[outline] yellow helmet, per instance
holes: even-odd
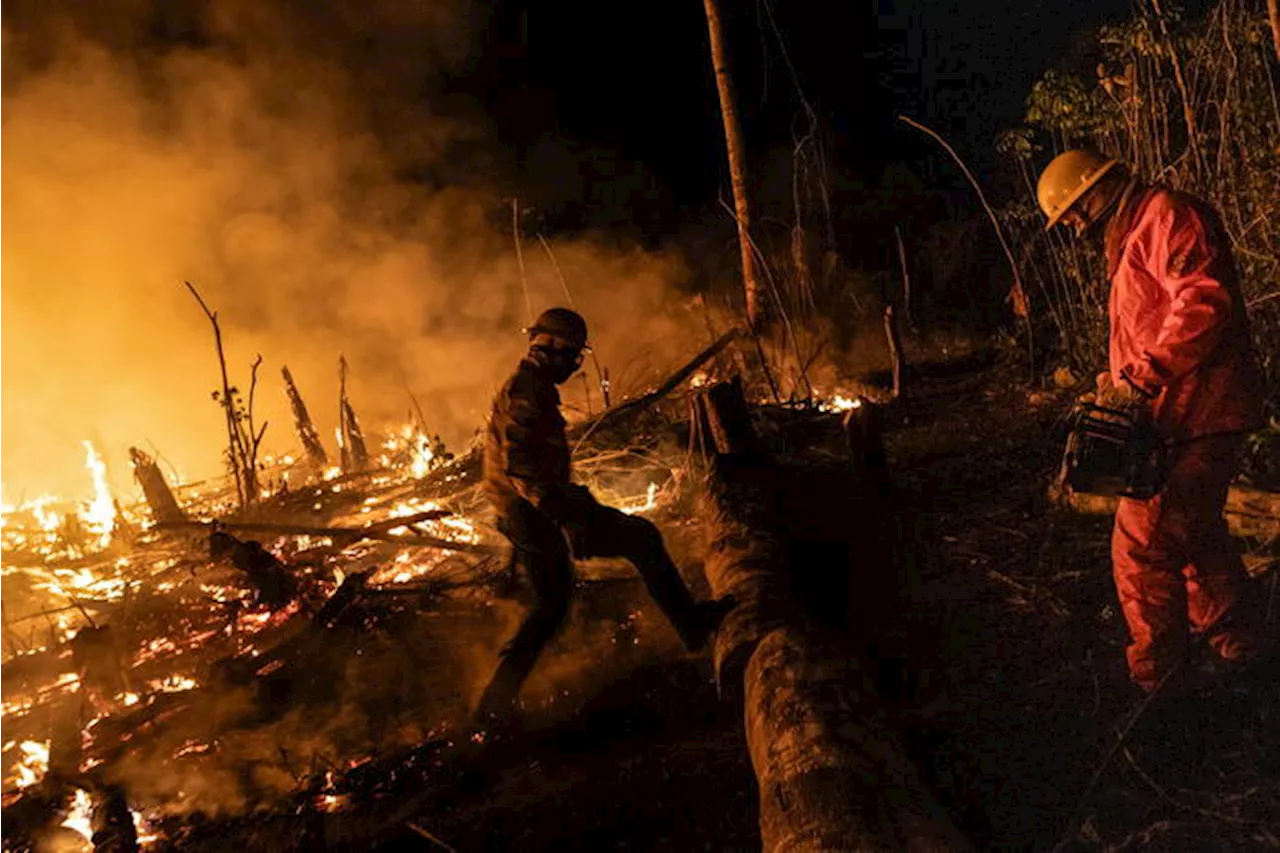
[[[1074,204],[1107,173],[1118,164],[1117,160],[1090,149],[1071,149],[1055,157],[1043,171],[1037,184],[1037,199],[1040,207],[1049,219],[1044,229],[1048,230],[1055,226]]]

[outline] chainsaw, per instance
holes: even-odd
[[[1158,494],[1162,487],[1166,470],[1166,452],[1147,413],[1106,407],[1086,402],[1077,402],[1070,415],[1071,426],[1063,458],[1063,482],[1074,492],[1106,496],[1118,496],[1144,500]]]

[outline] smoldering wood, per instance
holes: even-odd
[[[363,596],[372,572],[349,574],[306,625],[305,629],[271,649],[256,656],[245,656],[219,661],[214,670],[223,678],[232,683],[246,682],[269,667],[283,662],[300,660],[316,648],[325,631],[333,627],[352,605]]]
[[[295,429],[310,465],[319,471],[328,466],[328,458],[317,430],[287,366],[282,366],[282,375],[285,385],[285,390],[294,417]]]
[[[209,538],[210,555],[213,560],[229,559],[234,566],[243,572],[255,590],[258,601],[275,610],[285,606],[297,596],[297,583],[283,563],[255,540],[240,540],[224,530],[214,529]]]
[[[92,841],[95,853],[136,853],[140,849],[135,825],[122,786],[111,784],[96,785],[91,793],[91,813]]]
[[[128,451],[133,468],[135,478],[142,489],[147,504],[156,523],[172,523],[186,521],[187,517],[174,496],[159,466],[151,456],[137,447],[130,447]]]
[[[267,533],[284,536],[328,537],[349,544],[364,539],[373,539],[418,547],[430,547],[469,553],[492,554],[504,550],[498,546],[449,540],[422,534],[398,535],[389,532],[400,527],[411,527],[416,523],[450,515],[448,510],[431,510],[413,515],[390,519],[360,528],[334,527],[316,527],[269,523],[229,522],[192,522],[158,525],[158,529],[177,531],[190,530],[209,530],[219,527],[230,532],[253,533]]]
[[[765,851],[907,849],[957,851],[972,849],[922,782],[890,728],[875,693],[845,637],[817,628],[794,593],[786,536],[777,516],[775,484],[793,472],[780,471],[755,442],[739,384],[725,383],[700,390],[693,400],[695,423],[703,430],[718,422],[720,436],[737,436],[731,441],[704,440],[709,471],[705,511],[710,544],[703,567],[714,596],[733,595],[735,602],[715,638],[714,661],[721,690],[742,702],[748,747],[759,786],[760,827]],[[878,423],[846,420],[851,448],[875,456]],[[880,463],[867,459],[850,461],[855,470],[874,470]],[[892,566],[869,568],[893,571]]]
[[[758,443],[751,424],[749,410],[746,403],[740,376],[736,376],[727,383],[716,383],[694,398],[692,421],[698,431],[705,449],[722,456],[750,454],[756,451]]]
[[[85,627],[79,630],[71,642],[72,659],[83,688],[92,695],[108,700],[130,689],[130,680],[115,630],[109,625]]]

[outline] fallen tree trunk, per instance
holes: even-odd
[[[704,571],[715,597],[733,595],[736,605],[724,619],[715,639],[714,660],[720,690],[742,700],[749,753],[758,782],[761,835],[765,851],[906,850],[957,851],[971,848],[924,785],[888,725],[878,699],[845,637],[815,628],[803,605],[793,596],[786,538],[777,521],[773,486],[780,479],[775,465],[759,452],[739,384],[724,383],[701,391],[693,400],[693,422],[709,458],[707,525],[710,541]]]
[[[1268,492],[1245,486],[1233,486],[1229,489],[1224,515],[1232,536],[1271,539],[1280,538],[1280,493]],[[1050,487],[1049,498],[1054,504],[1080,513],[1094,515],[1113,515],[1118,505],[1119,498],[1072,492],[1055,483]]]
[[[758,645],[745,671],[746,737],[759,788],[762,845],[765,851],[952,851],[968,849],[968,845],[924,785],[890,729],[871,684],[857,659],[833,636],[790,626],[770,632]]]

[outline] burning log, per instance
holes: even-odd
[[[170,523],[186,521],[187,517],[180,507],[158,465],[150,455],[135,447],[128,449],[135,477],[143,491],[145,499],[156,523]]]
[[[163,529],[209,529],[236,532],[270,533],[285,536],[329,537],[338,542],[349,545],[363,539],[373,539],[420,547],[431,547],[462,552],[487,554],[500,553],[503,549],[499,546],[450,540],[420,534],[408,535],[397,535],[390,532],[401,527],[415,529],[414,524],[450,515],[448,510],[429,510],[421,513],[389,519],[362,527],[318,527],[256,522],[186,522],[159,526]]]
[[[340,371],[339,432],[341,459],[341,466],[344,472],[363,471],[369,469],[369,456],[362,432],[346,391],[347,364],[344,357],[340,357],[339,364]]]
[[[213,560],[229,558],[234,566],[244,572],[256,591],[258,600],[273,610],[283,607],[296,597],[297,589],[296,583],[282,562],[256,541],[238,539],[223,530],[214,530],[209,539],[210,555]]]
[[[288,368],[284,365],[282,372],[286,392],[294,417],[296,430],[310,464],[318,471],[322,471],[328,464],[328,458],[320,439],[319,434],[298,391]]]
[[[844,636],[818,628],[794,592],[787,538],[777,516],[777,486],[789,472],[779,470],[759,451],[738,384],[725,383],[701,391],[693,400],[695,426],[703,430],[710,463],[708,528],[710,540],[704,571],[715,596],[733,595],[736,605],[722,623],[715,640],[714,663],[721,690],[743,700],[748,745],[760,792],[760,821],[764,850],[831,849],[891,849],[966,850],[971,849],[923,784],[887,724],[875,693]],[[874,448],[874,421],[866,421],[853,431],[855,438]],[[871,461],[860,461],[862,468],[875,468]]]

